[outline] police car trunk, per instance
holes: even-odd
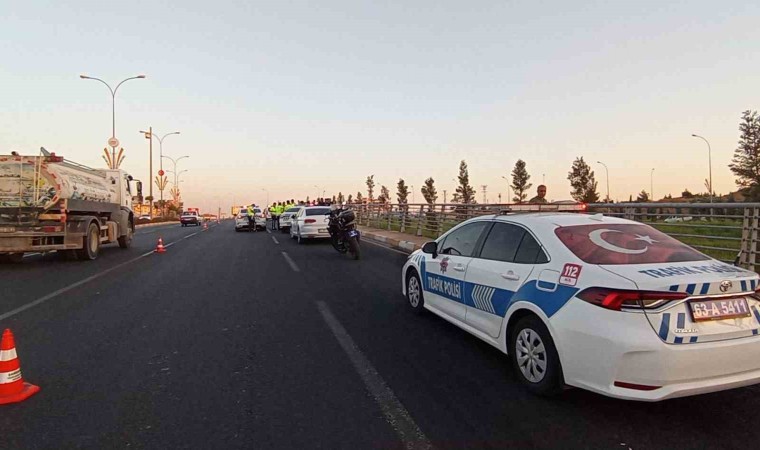
[[[755,273],[717,261],[651,227],[641,224],[606,223],[602,224],[565,227],[556,230],[557,235],[570,250],[587,263],[595,264],[634,283],[639,291],[601,287],[589,289],[579,294],[587,300],[623,311],[644,313],[655,334],[666,344],[695,344],[735,339],[760,338],[760,297],[755,291],[760,288],[759,276]]]

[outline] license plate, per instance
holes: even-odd
[[[349,231],[348,236],[351,237],[357,237],[359,233],[357,231],[353,230],[351,231]]]
[[[0,227],[0,232],[7,233],[12,233],[16,231],[15,227]]]
[[[318,232],[321,233],[327,233],[328,230],[326,229],[318,229]]]
[[[721,320],[733,318],[749,317],[750,315],[748,304],[745,298],[733,298],[729,299],[708,300],[700,301],[691,301],[690,305],[693,317],[695,321],[702,321]]]

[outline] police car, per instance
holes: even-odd
[[[508,354],[518,378],[529,389],[540,394],[555,394],[565,386],[574,386],[617,398],[652,401],[717,391],[760,383],[760,296],[755,292],[760,286],[758,274],[717,261],[647,225],[619,218],[558,212],[541,212],[526,214],[498,214],[469,219],[410,255],[402,270],[402,290],[413,311],[429,310]]]

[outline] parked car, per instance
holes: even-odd
[[[565,384],[622,399],[653,401],[725,390],[760,383],[760,279],[756,273],[720,262],[645,224],[619,218],[583,214],[531,213],[524,214],[484,216],[468,220],[411,254],[401,272],[402,290],[412,311],[431,311],[507,354],[519,381],[531,391],[541,394],[559,393]]]
[[[294,216],[304,207],[300,206],[297,206],[288,209],[282,213],[279,219],[280,230],[283,232],[288,231],[291,227],[291,221]]]
[[[311,207],[302,207],[291,220],[290,236],[300,244],[304,243],[306,239],[329,239],[330,237],[328,230],[330,207],[320,206],[315,206]]]
[[[196,211],[190,211],[182,213],[180,217],[180,221],[182,228],[190,225],[200,226],[202,222],[201,218]]]
[[[241,209],[235,217],[235,231],[248,230],[250,222],[249,223],[248,213],[246,209]],[[263,230],[266,229],[266,219],[260,207],[254,207],[254,211],[255,225],[257,230],[259,229]]]

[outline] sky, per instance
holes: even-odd
[[[127,77],[145,73],[147,78],[125,82],[116,93],[116,136],[127,154],[122,168],[143,181],[149,178],[148,141],[138,132],[152,126],[156,135],[181,131],[164,139],[163,154],[174,158],[189,155],[177,164],[184,203],[207,211],[247,203],[364,192],[368,174],[394,194],[399,177],[414,188],[414,201],[422,201],[420,188],[427,177],[434,177],[441,202],[444,188],[451,199],[460,160],[466,160],[479,203],[483,201],[482,186],[490,203],[507,194],[506,180],[518,158],[525,160],[534,188],[545,179],[550,200],[570,199],[568,172],[575,158],[581,156],[593,167],[602,197],[606,192],[606,163],[611,197],[624,201],[653,185],[654,197],[704,191],[709,169],[707,144],[691,136],[694,132],[710,141],[714,190],[722,194],[736,189],[729,165],[739,138],[738,127],[742,111],[759,109],[760,2],[564,1],[300,1],[132,2],[0,0],[0,153],[35,154],[41,146],[82,164],[104,168],[101,154],[111,134],[111,96],[104,84],[79,78],[80,74],[101,78],[114,86]],[[159,167],[158,144],[154,146],[154,173]]]

